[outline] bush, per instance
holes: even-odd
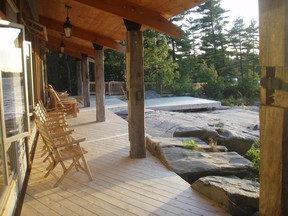
[[[199,150],[200,149],[197,145],[194,140],[184,140],[183,142],[184,146],[182,146],[186,149],[195,150]]]
[[[247,99],[247,101],[249,101],[259,97],[260,89],[259,80],[259,76],[250,72],[250,73],[244,75],[244,77],[238,80],[237,87],[238,91],[242,97]]]
[[[222,99],[223,97],[223,91],[225,87],[223,78],[219,77],[215,79],[212,79],[208,80],[206,85],[204,86],[203,91],[204,95],[209,98],[218,99]]]
[[[249,175],[249,177],[250,179],[259,181],[259,177],[260,161],[260,150],[259,141],[255,141],[249,151],[245,154],[245,158],[246,158],[252,162],[253,166],[252,172],[250,177]]]

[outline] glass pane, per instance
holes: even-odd
[[[33,112],[34,105],[34,101],[33,78],[32,62],[32,58],[31,43],[29,42],[25,42],[24,52],[26,61],[26,66],[27,78],[28,92],[29,110],[31,112]]]
[[[22,36],[21,29],[8,27],[2,27],[0,30],[0,62],[2,81],[2,85],[4,108],[4,113],[6,132],[6,136],[7,138],[20,133],[24,132],[28,130],[26,117],[25,92],[25,86],[23,66],[22,57]]]
[[[16,142],[12,142],[10,146],[6,153],[6,157],[7,167],[8,173],[7,174],[9,179],[12,179],[15,174],[17,173],[16,150]]]

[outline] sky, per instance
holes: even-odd
[[[244,22],[245,23],[249,24],[251,19],[253,18],[258,23],[259,23],[258,18],[258,0],[221,0],[221,7],[227,10],[229,10],[230,11],[225,14],[230,17],[231,22],[232,22],[238,17],[239,17],[243,18]]]

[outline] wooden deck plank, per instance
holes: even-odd
[[[70,129],[75,129],[75,137],[86,137],[86,141],[80,144],[88,151],[86,158],[93,176],[93,180],[91,183],[85,174],[74,170],[67,175],[64,180],[57,188],[53,188],[56,179],[51,175],[46,178],[43,177],[45,172],[45,165],[41,157],[41,138],[39,140],[25,199],[23,206],[22,215],[111,215],[200,215],[210,216],[219,215],[229,215],[212,201],[192,189],[190,185],[173,172],[168,170],[159,160],[147,152],[147,158],[143,159],[129,159],[129,147],[127,122],[109,111],[106,112],[106,122],[98,123],[92,120],[96,117],[94,109],[85,109],[81,110],[77,118],[69,120]],[[55,168],[56,175],[62,170]]]

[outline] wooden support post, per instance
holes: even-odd
[[[130,158],[146,158],[145,128],[144,97],[144,77],[143,54],[143,34],[141,30],[140,32],[141,25],[125,20],[124,20],[127,30],[126,62],[127,67],[127,86],[128,90],[127,94],[128,98],[128,123],[129,129],[130,151]]]
[[[83,95],[84,107],[90,107],[89,86],[90,88],[89,83],[89,65],[88,56],[84,54],[82,54],[82,71],[83,89]]]
[[[98,44],[93,44],[95,51],[95,61],[94,65],[95,67],[94,71],[95,75],[95,86],[96,106],[96,121],[99,122],[104,122],[105,120],[105,89],[104,70],[104,53],[103,46],[97,45]]]
[[[260,27],[260,60],[262,68],[261,77],[261,96],[260,119],[260,149],[261,153],[260,158],[260,216],[281,216],[288,215],[288,148],[288,51],[288,19],[288,0],[261,0],[259,3]]]
[[[34,66],[35,70],[34,79],[34,90],[35,100],[37,101],[41,99],[43,99],[44,103],[46,102],[46,98],[41,98],[41,84],[43,81],[42,73],[40,65],[41,64],[40,53],[40,43],[38,38],[36,37],[34,37]]]
[[[82,96],[83,92],[82,90],[83,90],[82,74],[82,62],[78,60],[77,59],[76,65],[77,81],[77,94],[78,96]]]

